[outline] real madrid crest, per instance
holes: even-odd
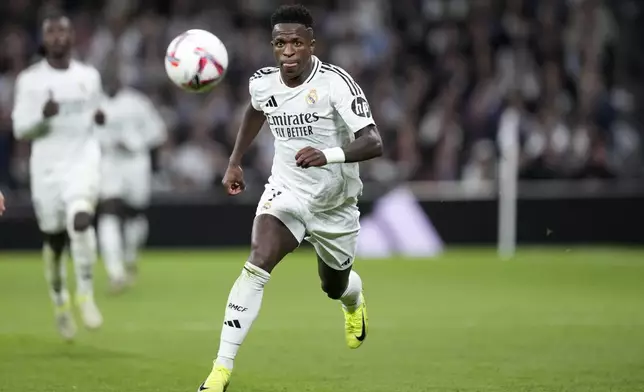
[[[317,91],[315,89],[311,89],[313,90],[310,90],[306,98],[306,102],[310,105],[312,105],[316,103],[318,99]]]
[[[271,203],[272,202],[268,201],[264,203],[262,207],[265,210],[269,209],[271,207]]]

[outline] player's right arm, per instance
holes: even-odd
[[[229,160],[229,165],[235,166],[239,166],[244,155],[247,150],[257,136],[266,119],[264,112],[256,110],[250,102],[244,112],[241,125],[237,135],[233,151]]]
[[[266,118],[259,104],[256,100],[254,94],[254,82],[252,79],[249,84],[251,99],[244,112],[240,128],[237,135],[234,148],[229,160],[228,168],[222,182],[227,191],[231,195],[235,195],[241,193],[245,187],[241,165],[242,158],[260,131],[266,119]]]
[[[59,109],[58,105],[53,98],[53,94],[50,90],[43,106],[42,92],[36,87],[29,83],[28,75],[20,74],[16,81],[14,99],[14,106],[12,112],[13,131],[16,139],[33,139],[42,136],[49,130],[49,126],[48,122],[51,117],[57,114]]]

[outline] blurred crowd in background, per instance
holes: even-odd
[[[317,56],[346,69],[362,85],[386,144],[386,158],[362,165],[366,181],[417,180],[479,182],[496,178],[498,124],[503,112],[509,108],[520,111],[521,173],[522,178],[634,178],[643,174],[641,113],[637,109],[643,83],[640,74],[644,50],[637,40],[642,3],[637,1],[557,0],[324,0],[300,2],[310,7],[316,21]],[[264,0],[214,1],[196,0],[166,0],[62,1],[4,0],[0,9],[0,185],[27,188],[29,145],[12,139],[10,116],[15,75],[34,61],[40,34],[40,18],[50,8],[66,8],[76,28],[76,57],[103,69],[118,66],[124,82],[145,92],[155,103],[168,124],[170,140],[154,154],[156,190],[183,191],[207,190],[217,185],[225,169],[248,95],[248,79],[258,68],[274,64],[270,43],[270,13],[286,1]],[[165,75],[163,61],[166,47],[174,36],[190,28],[204,28],[219,36],[227,46],[231,61],[226,80],[209,95],[188,94],[170,85]],[[272,136],[264,131],[244,162],[248,182],[261,184],[268,177],[272,155]]]

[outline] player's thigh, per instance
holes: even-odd
[[[39,229],[45,233],[58,233],[65,230],[66,226],[65,211],[65,206],[63,201],[59,184],[49,181],[32,180],[31,184],[32,192],[32,202]]]
[[[307,229],[308,235],[307,239],[314,247],[319,260],[330,269],[340,271],[349,269],[353,264],[357,248],[358,240],[358,236],[360,228],[358,207],[354,204],[347,204],[327,212],[314,214],[307,223]]]
[[[273,216],[283,223],[283,224],[299,244],[304,238],[306,230],[305,225],[308,213],[297,197],[288,191],[269,186],[267,186],[258,203],[256,211],[256,217],[266,214]]]
[[[67,177],[62,190],[62,195],[65,205],[68,219],[71,219],[77,212],[85,212],[91,214],[95,214],[95,209],[99,199],[101,184],[101,169],[100,164],[92,164],[88,163],[87,165],[80,164],[70,169],[70,175]]]
[[[304,212],[300,203],[293,195],[288,192],[269,187],[267,187],[258,204],[252,234],[250,262],[269,272],[289,253],[298,247],[305,235]]]

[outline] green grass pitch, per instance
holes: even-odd
[[[313,254],[305,248],[288,257],[274,272],[265,292],[262,311],[239,354],[229,392],[413,392],[426,391],[457,392],[629,392],[644,391],[644,251],[621,249],[522,248],[516,260],[499,262],[491,249],[452,250],[437,260],[392,259],[379,261],[358,260],[356,268],[363,278],[370,317],[370,335],[362,348],[354,351],[345,348],[341,308],[320,291]],[[0,391],[78,392],[194,392],[209,372],[216,350],[229,288],[240,272],[246,251],[147,251],[143,257],[139,285],[119,298],[105,295],[106,281],[102,263],[97,268],[97,301],[105,316],[105,327],[93,333],[80,328],[75,343],[62,343],[55,330],[41,263],[37,253],[0,253]]]

